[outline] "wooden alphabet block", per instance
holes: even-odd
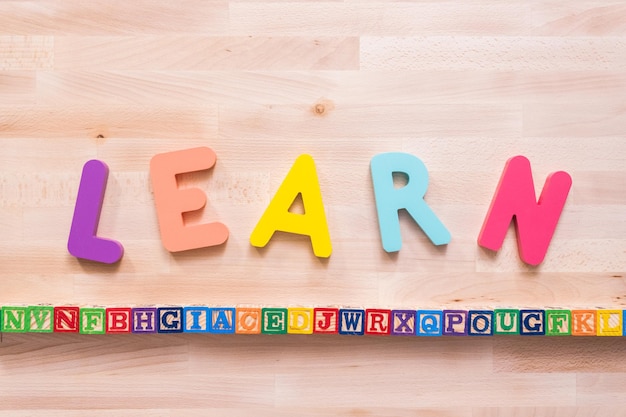
[[[262,308],[262,334],[287,334],[287,316],[288,310],[284,308]]]
[[[208,307],[200,306],[189,306],[183,308],[183,326],[184,332],[193,333],[205,333],[209,331],[209,318],[210,310]]]
[[[106,334],[106,310],[103,308],[80,308],[80,334]]]
[[[443,310],[443,326],[442,335],[447,336],[467,336],[468,332],[468,312],[464,310]]]
[[[361,309],[339,309],[339,334],[346,335],[364,335],[365,319],[365,311]]]
[[[545,310],[520,310],[520,335],[535,336],[540,336],[545,335]]]
[[[157,309],[158,321],[158,333],[183,333],[183,307],[162,307]]]
[[[261,334],[261,329],[262,317],[260,308],[254,308],[236,307],[236,334]]]
[[[382,309],[366,309],[365,314],[366,319],[365,334],[370,335],[390,335],[390,319],[391,311]]]
[[[313,334],[313,308],[288,308],[288,333],[293,334]]]
[[[219,334],[226,334],[235,333],[235,325],[234,321],[235,317],[235,308],[210,308],[210,315],[209,332]]]
[[[546,326],[546,336],[568,336],[572,334],[571,327],[571,310],[545,310]]]
[[[597,336],[623,336],[623,310],[597,310],[597,321],[596,325],[597,331]]]
[[[416,336],[442,336],[443,326],[443,311],[439,310],[416,310]]]
[[[416,312],[415,310],[391,310],[391,335],[401,335],[410,336],[415,335]]]
[[[147,307],[132,308],[132,333],[148,334],[157,333],[157,318],[158,320],[157,312],[158,314],[157,308]]]
[[[468,335],[473,336],[493,336],[493,319],[494,315],[493,311],[485,310],[470,310],[468,313]]]
[[[61,307],[54,307],[54,332],[69,333],[79,333],[79,307],[59,306]]]
[[[6,306],[2,308],[2,313],[1,328],[2,332],[24,333],[28,331],[27,321],[27,317],[28,307]]]
[[[577,336],[597,336],[596,325],[596,319],[597,317],[596,310],[571,310],[572,328],[572,335]]]
[[[27,327],[29,332],[35,332],[48,333],[53,332],[53,324],[54,308],[51,306],[29,306],[27,314]]]
[[[337,334],[339,330],[338,324],[339,320],[339,309],[335,308],[314,308],[314,321],[313,332],[317,334]]]
[[[105,312],[106,316],[106,333],[117,334],[124,334],[131,333],[133,328],[132,325],[132,308],[122,308],[118,307],[116,308],[106,308]]]
[[[495,309],[494,312],[494,335],[515,335],[520,333],[520,311],[517,309]]]

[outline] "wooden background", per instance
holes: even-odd
[[[0,1],[0,304],[69,303],[81,305],[190,304],[338,305],[393,308],[506,306],[625,307],[626,294],[626,3],[602,1],[322,1],[16,1]],[[589,416],[626,416],[626,347],[625,338],[384,338],[370,337],[158,335],[154,336],[104,336],[4,334],[0,346],[0,413],[4,415],[85,416],[164,416]],[[549,172],[567,170],[574,183],[545,262],[536,269],[521,264],[512,230],[499,254],[478,248],[476,239],[506,159],[520,153],[530,159],[538,190]],[[189,223],[221,220],[232,233],[226,245],[172,255],[161,246],[148,169],[153,154],[207,145],[217,152],[218,164],[209,172],[182,176],[180,186],[198,186],[210,196],[206,211],[186,217]],[[397,255],[385,254],[380,243],[369,166],[374,154],[395,151],[413,153],[427,165],[431,182],[426,199],[453,235],[447,248],[434,248],[407,216],[402,218],[404,247]],[[316,162],[334,250],[330,260],[315,259],[306,237],[277,235],[264,250],[249,246],[249,235],[298,154],[311,153]],[[98,234],[121,241],[126,251],[119,265],[105,266],[76,260],[65,249],[82,165],[93,157],[107,162],[111,171]]]

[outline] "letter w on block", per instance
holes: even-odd
[[[515,156],[507,161],[495,194],[479,235],[478,244],[483,247],[496,251],[500,249],[511,221],[515,218],[516,230],[520,257],[526,263],[532,265],[538,265],[543,261],[570,189],[572,182],[570,175],[563,171],[551,173],[547,178],[538,201],[535,194],[531,169],[529,160],[522,156]]]

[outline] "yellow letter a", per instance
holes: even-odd
[[[250,243],[256,247],[264,247],[276,231],[280,231],[310,236],[314,254],[318,257],[329,257],[332,252],[332,248],[317,175],[313,158],[305,154],[298,157],[262,216],[257,224],[250,237]],[[304,209],[304,214],[291,213],[289,210],[299,193],[301,196]]]

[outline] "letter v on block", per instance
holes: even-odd
[[[109,170],[104,162],[97,160],[90,160],[84,164],[74,211],[72,223],[68,240],[68,250],[74,257],[110,264],[120,261],[123,255],[123,246],[117,241],[96,236],[106,188]]]
[[[535,194],[531,169],[529,160],[522,156],[515,156],[507,161],[495,194],[479,235],[478,244],[483,247],[496,251],[500,249],[511,221],[515,218],[518,245],[520,257],[524,262],[533,265],[538,265],[543,261],[562,211],[572,183],[570,175],[563,171],[551,173],[547,178],[538,201]]]

